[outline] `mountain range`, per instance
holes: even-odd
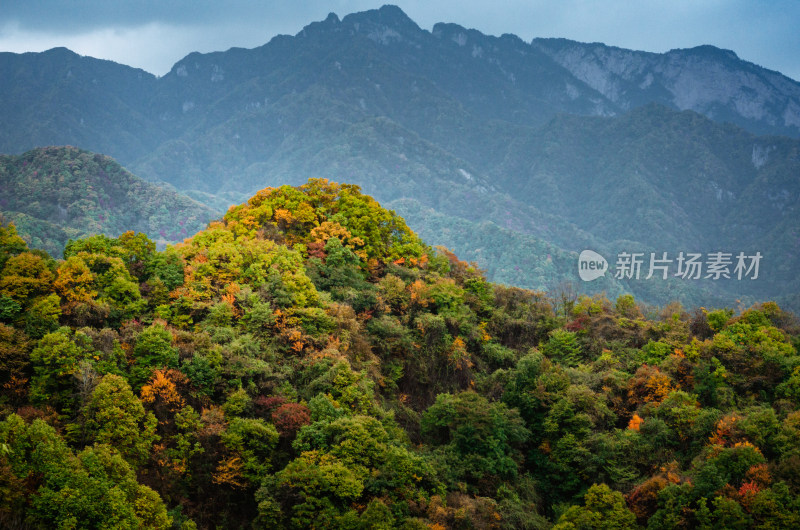
[[[453,248],[461,257],[479,262],[493,280],[543,290],[577,279],[577,252],[590,248],[613,260],[621,252],[761,253],[764,257],[758,281],[650,281],[605,277],[579,287],[613,296],[628,290],[647,302],[663,303],[675,297],[687,303],[724,304],[768,298],[786,299],[792,308],[800,291],[800,219],[796,210],[800,193],[800,83],[738,58],[734,52],[707,46],[656,54],[556,39],[524,41],[512,35],[490,36],[452,24],[437,24],[429,31],[420,28],[397,7],[386,7],[312,23],[294,36],[277,36],[260,48],[187,55],[162,78],[123,65],[80,56],[60,47],[40,54],[0,54],[0,152],[19,154],[39,146],[68,144],[112,156],[140,178],[168,186],[219,211],[268,185],[299,184],[314,176],[356,184],[402,215],[427,241]]]

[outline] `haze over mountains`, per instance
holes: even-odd
[[[628,289],[646,301],[662,303],[677,296],[687,303],[728,304],[737,299],[785,298],[800,292],[800,219],[797,208],[800,191],[800,83],[740,59],[733,52],[706,46],[655,54],[555,39],[536,39],[529,44],[512,35],[492,37],[450,23],[422,30],[396,6],[380,9],[312,23],[295,36],[278,36],[257,49],[188,55],[161,78],[115,63],[79,56],[63,48],[37,54],[0,54],[0,152],[18,154],[38,146],[69,144],[114,157],[137,176],[166,184],[221,211],[263,187],[305,182],[309,176],[354,183],[402,215],[429,243],[449,245],[462,258],[478,260],[493,280],[546,290],[576,277],[576,252],[592,247],[612,261],[618,252],[760,252],[765,256],[758,282],[617,281],[609,276],[579,287],[583,290],[605,290],[612,296]]]

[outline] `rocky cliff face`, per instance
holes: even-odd
[[[682,110],[693,110],[717,121],[730,121],[754,132],[795,136],[800,135],[800,84],[785,76],[740,59],[734,52],[709,46],[675,50],[662,54],[635,51],[606,46],[598,43],[588,44],[560,39],[535,39],[531,45],[546,54],[572,73],[577,78],[600,93],[622,109],[629,109],[648,102],[656,102]]]

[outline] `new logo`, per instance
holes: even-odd
[[[589,250],[585,250],[580,253],[578,263],[578,272],[582,281],[592,281],[602,276],[604,276],[608,269],[608,263],[605,258],[596,252]]]

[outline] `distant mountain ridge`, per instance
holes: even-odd
[[[0,114],[7,120],[0,134],[0,151],[14,153],[38,145],[70,143],[111,155],[140,177],[168,184],[219,209],[267,186],[304,183],[310,176],[357,184],[376,199],[402,211],[410,225],[434,244],[451,244],[459,255],[480,261],[494,280],[543,289],[576,277],[575,271],[562,268],[585,247],[611,256],[622,250],[663,251],[763,250],[769,254],[764,280],[755,284],[651,284],[600,280],[582,287],[616,293],[625,288],[654,303],[677,297],[689,303],[730,303],[738,297],[776,297],[800,291],[797,157],[800,133],[800,83],[737,58],[735,53],[707,46],[655,54],[554,39],[536,39],[530,44],[512,35],[490,36],[453,24],[437,23],[430,32],[420,28],[395,6],[314,22],[294,36],[279,35],[259,48],[187,55],[160,79],[135,69],[57,49],[39,54],[0,54]],[[519,264],[519,248],[472,246],[471,233],[492,234],[495,226],[510,240],[552,257]]]
[[[42,145],[74,144],[111,155],[132,167],[157,146],[189,132],[203,130],[230,119],[232,114],[269,107],[287,95],[303,91],[324,80],[330,91],[349,96],[355,104],[365,103],[367,114],[403,116],[408,106],[394,100],[400,95],[428,92],[452,101],[480,119],[498,119],[525,126],[540,126],[560,112],[581,115],[613,115],[653,101],[680,110],[693,110],[720,121],[729,121],[756,133],[800,136],[800,83],[738,58],[734,52],[706,46],[657,54],[557,39],[535,39],[529,44],[513,35],[494,37],[453,24],[439,23],[430,31],[422,30],[397,7],[385,6],[379,9],[345,16],[342,20],[332,13],[325,21],[310,24],[294,37],[280,35],[258,48],[188,55],[160,79],[138,69],[78,55],[63,48],[27,54],[0,53],[0,110],[7,124],[0,133],[0,152],[17,153]],[[392,72],[367,71],[371,59],[391,64]],[[383,93],[379,101],[363,92],[366,87]],[[411,114],[407,120],[425,118]]]
[[[778,72],[772,71],[740,59],[735,52],[706,45],[659,54],[622,49],[598,43],[587,44],[563,39],[533,39],[532,45],[548,55],[578,78],[599,92],[622,109],[634,108],[646,103],[656,102],[682,110],[692,110],[717,121],[729,121],[758,134],[777,134],[797,137],[800,126],[800,84]]]
[[[45,52],[18,54],[0,52],[0,113],[3,117],[3,125],[0,129],[0,153],[20,154],[33,148],[54,145],[77,145],[95,151],[109,154],[127,162],[146,153],[165,137],[148,116],[149,94],[156,87],[157,77],[144,71],[108,61],[80,56],[65,48],[55,48]]]

